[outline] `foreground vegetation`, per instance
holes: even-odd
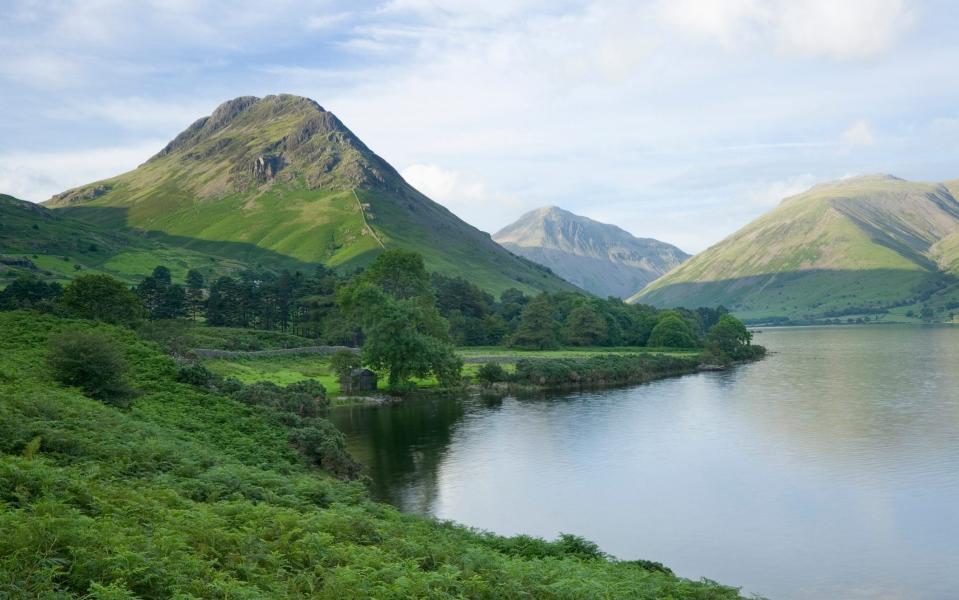
[[[713,583],[684,581],[653,562],[612,560],[587,541],[569,535],[552,542],[526,537],[505,538],[402,513],[368,500],[361,484],[334,478],[298,432],[301,415],[310,402],[267,390],[235,389],[177,362],[127,329],[115,326],[21,311],[0,313],[0,596],[12,598],[60,597],[109,598],[365,598],[737,598],[736,590]],[[64,334],[77,331],[106,338],[122,360],[121,379],[132,394],[120,406],[86,396],[81,388],[58,383],[55,378],[64,366],[48,359]],[[336,433],[318,427],[319,443],[335,443]]]

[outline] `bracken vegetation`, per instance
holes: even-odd
[[[504,538],[401,513],[368,500],[361,484],[339,480],[317,466],[322,464],[302,444],[318,441],[335,445],[335,434],[318,421],[312,442],[298,432],[305,419],[323,419],[320,387],[306,385],[287,396],[280,387],[248,390],[186,370],[154,345],[119,327],[20,311],[0,314],[0,598],[265,598],[685,598],[711,600],[739,597],[736,590],[713,583],[682,580],[654,562],[612,560],[587,541],[569,535],[552,542],[526,537]],[[137,391],[130,408],[119,408],[86,396],[81,388],[57,384],[46,360],[51,338],[69,331],[87,331],[110,340],[126,365],[125,381]]]

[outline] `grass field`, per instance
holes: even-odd
[[[324,385],[334,400],[340,393],[339,382],[331,369],[327,358],[314,354],[265,357],[217,358],[203,360],[204,365],[212,371],[224,377],[233,377],[244,383],[267,381],[280,385],[286,385],[307,379],[313,379]],[[593,348],[569,348],[545,351],[525,351],[499,347],[471,347],[457,349],[464,361],[463,376],[471,380],[484,362],[497,362],[509,372],[514,370],[516,361],[523,359],[553,359],[584,358],[605,354],[630,354],[647,353],[677,356],[694,356],[702,351],[697,349],[683,350],[635,347]],[[435,378],[413,379],[418,387],[428,389],[437,386]]]
[[[625,347],[569,347],[556,350],[519,350],[511,348],[493,346],[489,347],[463,347],[458,349],[458,353],[468,362],[483,361],[490,359],[496,362],[507,362],[514,363],[518,359],[551,358],[586,358],[592,356],[606,354],[624,354],[641,353],[664,354],[680,356],[688,356],[700,353],[702,349],[690,349],[686,350],[669,348]]]

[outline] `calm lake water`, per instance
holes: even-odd
[[[340,410],[334,419],[348,434],[352,452],[368,467],[376,496],[407,511],[423,513],[504,534],[527,533],[551,538],[563,531],[586,536],[617,557],[657,559],[689,578],[707,577],[776,599],[869,598],[959,599],[959,327],[856,327],[768,329],[756,338],[773,353],[763,361],[722,373],[702,373],[629,388],[532,399],[420,399],[389,407]]]

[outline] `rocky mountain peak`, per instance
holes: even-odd
[[[511,251],[548,267],[568,280],[598,295],[627,297],[687,258],[686,254],[674,246],[650,238],[638,238],[616,226],[599,222],[550,204],[531,211],[493,235],[493,239]]]

